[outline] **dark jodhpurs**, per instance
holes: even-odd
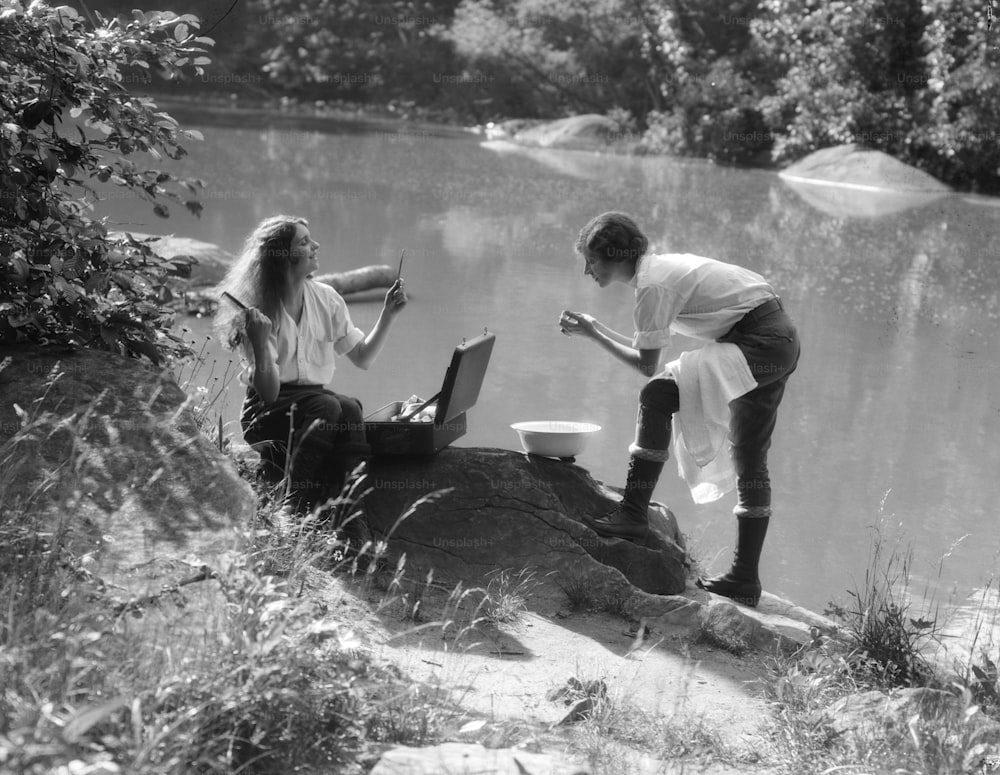
[[[266,406],[252,386],[248,388],[241,415],[241,423],[245,440],[261,454],[268,479],[277,480],[287,471],[290,475],[291,489],[312,501],[330,488],[338,486],[342,472],[337,459],[345,454],[358,454],[366,450],[364,423],[361,404],[357,399],[335,393],[320,386],[289,384],[282,384],[276,401]]]
[[[758,385],[755,389],[731,402],[730,435],[732,459],[737,476],[738,502],[734,512],[737,516],[770,517],[771,491],[767,459],[778,410],[788,377],[795,369],[801,352],[796,328],[782,308],[753,321],[745,318],[718,341],[735,343],[743,353]],[[632,454],[651,459],[665,459],[669,448],[672,416],[680,407],[678,386],[672,379],[653,379],[641,390],[637,434]]]

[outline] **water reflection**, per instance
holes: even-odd
[[[762,560],[766,587],[819,610],[863,576],[870,534],[882,497],[915,544],[915,563],[936,568],[942,551],[959,535],[971,534],[948,561],[947,578],[968,591],[982,584],[996,557],[995,505],[1000,499],[1000,336],[1000,210],[949,197],[870,220],[819,211],[771,173],[716,167],[697,161],[604,157],[583,152],[505,153],[481,147],[477,138],[338,134],[246,125],[205,129],[206,140],[176,171],[204,178],[208,184],[204,217],[158,221],[139,202],[108,201],[103,211],[144,231],[180,234],[217,243],[233,252],[259,219],[279,211],[304,215],[321,245],[323,272],[394,261],[407,248],[406,286],[412,299],[379,360],[368,373],[345,366],[337,371],[337,389],[360,396],[369,409],[415,393],[428,396],[438,390],[453,346],[487,328],[498,335],[490,369],[462,445],[517,447],[510,422],[539,419],[587,420],[604,427],[579,461],[607,482],[622,483],[641,380],[585,341],[560,335],[555,321],[563,307],[588,311],[620,331],[631,331],[631,296],[627,287],[598,290],[571,253],[577,230],[594,214],[612,208],[630,211],[662,249],[694,252],[740,263],[767,276],[788,304],[804,342],[803,358],[782,408],[771,464],[775,485],[775,519]],[[728,562],[735,530],[728,500],[695,508],[678,478],[667,474],[654,495],[672,506],[703,557]],[[380,305],[371,301],[352,304],[352,315],[363,328],[372,326]],[[226,421],[232,423],[241,394],[236,386],[220,405]],[[206,322],[186,321],[202,336]]]
[[[964,599],[949,607],[949,613],[942,623],[935,655],[938,660],[947,667],[967,670],[974,664],[982,666],[984,655],[995,662],[1000,639],[1000,593],[992,580],[986,586],[974,588]]]
[[[824,214],[839,218],[879,218],[912,209],[923,207],[951,194],[945,191],[929,192],[888,190],[862,186],[853,186],[780,176],[783,182],[806,202]]]

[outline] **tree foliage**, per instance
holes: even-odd
[[[38,0],[26,7],[16,0],[0,0],[0,259],[0,338],[6,341],[29,340],[99,346],[157,361],[165,356],[187,352],[187,345],[170,331],[168,276],[190,270],[184,261],[167,262],[131,236],[111,236],[108,225],[89,216],[95,202],[108,187],[148,201],[157,216],[169,217],[168,201],[175,202],[197,215],[202,207],[192,197],[201,185],[147,166],[186,153],[180,142],[200,137],[197,132],[184,130],[149,97],[132,95],[126,85],[133,73],[156,70],[165,77],[178,78],[186,68],[197,72],[210,61],[205,52],[212,40],[197,36],[198,18],[166,12],[133,12],[131,18],[97,18],[95,27],[69,6],[52,7]]]
[[[923,91],[924,114],[908,136],[908,152],[905,158],[918,164],[936,176],[960,187],[1000,191],[1000,20],[996,2],[972,3],[965,0],[927,0],[923,5],[928,19],[922,38],[925,85]]]
[[[759,161],[771,148],[771,138],[758,107],[762,85],[759,71],[763,63],[759,61],[749,25],[757,10],[757,0],[678,0],[669,3],[656,0],[656,52],[666,66],[661,68],[660,87],[664,107],[646,116],[647,130],[644,144],[651,150],[706,157],[733,162]]]
[[[580,0],[571,4],[560,0],[465,0],[458,9],[447,37],[453,43],[468,75],[480,76],[484,94],[493,108],[509,115],[516,110],[520,116],[561,116],[568,112],[604,112],[615,107],[642,114],[659,104],[659,85],[654,71],[643,54],[643,40],[651,21],[646,3],[633,0]]]
[[[760,17],[753,22],[753,33],[765,60],[778,63],[773,93],[762,100],[767,122],[776,135],[775,159],[788,160],[818,148],[843,143],[857,142],[899,156],[905,149],[907,135],[921,111],[921,95],[927,82],[921,47],[921,37],[926,21],[918,0],[860,0],[853,2],[810,3],[769,0],[761,4]]]
[[[452,50],[440,33],[450,25],[457,0],[341,0],[337,2],[303,2],[299,0],[250,0],[248,7],[257,21],[256,45],[261,49],[260,68],[268,84],[288,93],[326,99],[420,102],[427,105],[437,99],[440,80],[433,75],[452,71],[454,66]]]
[[[544,118],[584,112],[608,113],[644,133],[641,146],[647,151],[706,157],[723,161],[782,164],[824,147],[850,141],[881,150],[963,188],[1000,191],[1000,0],[544,0],[244,0],[235,6],[228,0],[174,0],[175,8],[203,7],[222,23],[217,57],[223,72],[199,86],[314,100],[336,100],[404,108],[407,115],[482,123],[510,118]],[[119,11],[136,0],[87,0],[87,5]]]

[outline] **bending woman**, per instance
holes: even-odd
[[[307,512],[341,490],[345,475],[368,453],[361,404],[357,399],[333,392],[326,387],[334,377],[336,355],[346,355],[357,367],[368,369],[384,345],[391,323],[408,301],[400,279],[388,289],[378,321],[367,335],[352,323],[346,303],[333,288],[310,279],[317,268],[318,243],[312,239],[305,219],[280,215],[264,219],[248,237],[243,252],[219,287],[248,307],[244,312],[223,299],[216,324],[225,346],[241,352],[247,368],[247,392],[240,418],[245,440],[261,453],[267,475],[274,480],[287,470],[298,510]]]
[[[626,337],[584,313],[563,310],[559,323],[564,334],[585,336],[650,379],[640,392],[637,427],[622,504],[611,513],[585,522],[600,536],[640,540],[647,533],[649,501],[669,453],[673,428],[682,431],[675,445],[685,477],[697,502],[711,502],[736,485],[738,540],[732,568],[723,576],[697,579],[697,586],[754,607],[760,599],[759,560],[771,513],[771,486],[766,459],[787,379],[797,365],[800,347],[796,330],[771,286],[760,275],[736,265],[689,254],[649,254],[647,239],[629,216],[611,211],[592,219],[581,231],[575,248],[585,261],[584,272],[604,288],[616,281],[635,287],[634,336]],[[672,331],[707,342],[703,348],[686,352],[660,371],[661,350],[670,343]],[[727,440],[731,443],[732,466],[721,451]]]

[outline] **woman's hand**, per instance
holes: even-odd
[[[397,279],[386,293],[383,310],[391,316],[397,315],[406,304],[408,300],[403,285],[403,279]]]
[[[560,330],[567,335],[581,335],[591,338],[595,338],[596,328],[596,320],[589,314],[567,310],[563,310],[561,314],[559,322]]]
[[[272,321],[256,307],[249,307],[246,312],[245,326],[247,337],[249,341],[256,351],[265,347],[273,327]]]
[[[256,307],[249,307],[245,313],[245,332],[253,351],[254,366],[251,384],[266,405],[273,403],[278,397],[280,390],[279,371],[273,357],[268,350],[268,341],[273,329],[272,320]]]
[[[347,354],[351,361],[360,368],[367,369],[376,359],[383,346],[395,315],[400,312],[407,302],[407,298],[401,279],[397,279],[388,290],[385,296],[383,308],[375,325],[362,342],[360,342]]]

